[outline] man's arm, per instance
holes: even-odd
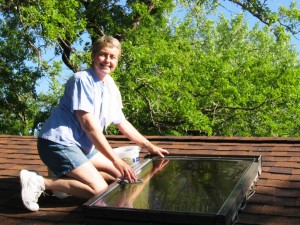
[[[116,125],[120,132],[132,141],[136,143],[138,146],[147,148],[147,150],[151,153],[164,157],[164,154],[168,154],[170,153],[166,150],[154,145],[145,138],[139,131],[135,129],[131,123],[125,119],[120,123]]]
[[[91,113],[86,112],[81,110],[77,110],[76,113],[77,118],[78,118],[83,129],[94,145],[97,150],[101,151],[114,165],[120,172],[124,178],[131,180],[129,181],[136,180],[136,176],[134,172],[131,167],[122,160],[117,155],[112,149],[106,138],[102,132],[98,123],[95,123],[94,115]]]

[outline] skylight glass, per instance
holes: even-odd
[[[138,176],[144,182],[133,184],[118,184],[114,183],[106,192],[98,197],[91,200],[87,205],[99,211],[104,210],[113,214],[114,210],[133,213],[137,215],[141,212],[144,214],[157,212],[166,219],[172,215],[177,214],[177,218],[185,220],[191,216],[196,217],[200,216],[212,218],[217,218],[224,221],[224,224],[231,224],[246,197],[253,191],[253,184],[256,180],[260,171],[260,160],[256,157],[243,158],[239,157],[191,156],[185,156],[176,155],[163,158],[155,157],[148,159],[141,163],[136,168],[136,172]]]

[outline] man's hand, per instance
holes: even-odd
[[[132,168],[124,161],[120,158],[117,158],[113,163],[115,167],[119,170],[122,176],[120,179],[124,180],[128,180],[130,182],[135,182],[137,179],[137,177]]]
[[[166,150],[154,145],[148,141],[147,140],[143,147],[147,149],[148,152],[153,154],[158,155],[161,157],[164,157],[164,154],[168,154],[170,153]]]

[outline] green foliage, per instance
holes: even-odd
[[[199,130],[209,133],[209,128],[207,125],[207,119],[196,107],[197,101],[192,95],[190,91],[194,88],[190,81],[190,68],[194,54],[190,43],[178,36],[172,36],[172,31],[166,27],[161,27],[160,24],[154,29],[140,29],[134,33],[131,40],[123,44],[124,53],[119,69],[115,75],[121,86],[125,108],[125,112],[131,121],[145,133],[180,134],[192,129]],[[141,118],[148,118],[147,120]]]
[[[274,36],[267,27],[263,31],[257,26],[250,30],[241,15],[231,20],[221,17],[216,25],[207,19],[205,12],[201,14],[198,9],[196,15],[194,10],[183,23],[172,26],[163,26],[159,24],[152,24],[153,29],[141,28],[133,34],[123,46],[124,50],[124,55],[121,62],[121,68],[115,74],[120,84],[125,104],[125,111],[131,121],[145,133],[178,135],[193,134],[255,136],[298,136],[297,127],[300,125],[293,120],[299,112],[295,112],[299,108],[298,87],[299,62],[296,54],[290,43],[289,36],[284,33]]]
[[[29,57],[33,54],[25,43],[33,41],[33,38],[29,35],[21,35],[16,29],[14,17],[5,21],[1,21],[0,26],[0,70],[0,87],[1,85],[0,94],[0,129],[2,133],[28,134],[30,129],[30,122],[31,110],[27,107],[28,102],[31,99],[36,97],[35,86],[37,80],[42,76],[42,72],[26,65],[28,56]]]
[[[124,103],[124,111],[129,120],[144,134],[179,135],[272,136],[299,136],[299,59],[290,41],[290,35],[297,35],[299,31],[299,10],[293,2],[289,8],[281,7],[277,13],[271,11],[267,1],[203,0],[166,0],[138,0],[118,1],[41,0],[37,1],[0,1],[0,57],[1,83],[0,96],[0,132],[9,134],[35,134],[57,101],[62,91],[60,76],[63,70],[63,63],[73,72],[85,68],[90,62],[90,46],[101,35],[106,34],[115,35],[122,41],[123,53],[118,69],[113,75],[121,89]],[[251,29],[241,14],[230,19],[217,15],[219,6],[228,1],[232,2],[251,14],[266,26],[262,28],[259,24]],[[49,91],[37,95],[35,88],[40,78],[47,78],[51,83]],[[116,129],[110,128],[107,133],[117,133]],[[180,16],[175,14],[181,10]],[[57,55],[63,59],[57,60]]]
[[[78,37],[78,33],[82,32],[85,27],[85,20],[78,17],[78,13],[80,13],[80,3],[75,0],[62,1],[54,0],[51,1],[47,0],[40,0],[31,2],[25,1],[18,6],[20,10],[19,14],[20,16],[20,22],[34,30],[35,35],[42,39],[55,42],[59,37],[63,39],[67,37],[73,40]]]

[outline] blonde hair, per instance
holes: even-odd
[[[105,47],[109,47],[112,48],[114,47],[118,49],[119,50],[119,54],[118,57],[122,56],[121,55],[121,43],[115,38],[111,36],[107,36],[105,35],[101,37],[93,44],[92,48],[92,52],[91,53],[92,57],[96,54],[98,54],[101,49]]]

